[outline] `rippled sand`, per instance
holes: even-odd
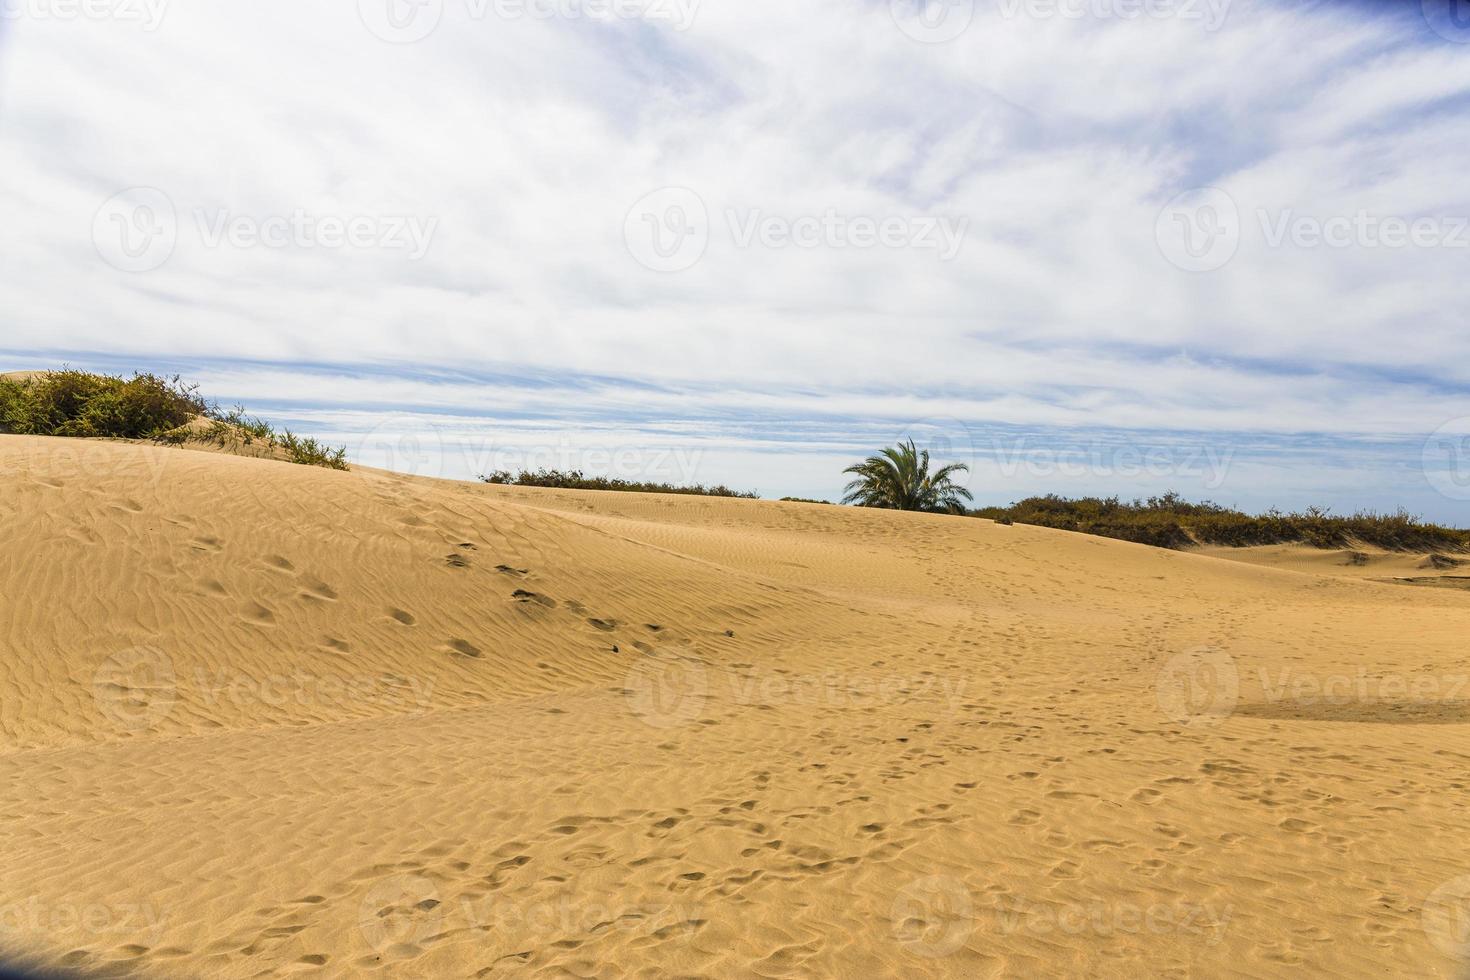
[[[492,976],[1458,976],[1457,945],[1470,936],[1470,594],[1186,554],[989,521],[755,501],[550,491],[449,483],[126,444],[0,437],[0,936],[9,950],[92,973],[169,977],[277,975]]]

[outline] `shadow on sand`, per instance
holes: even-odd
[[[1275,701],[1238,704],[1234,713],[1239,716],[1278,721],[1395,724],[1400,725],[1433,725],[1470,724],[1470,700],[1358,699],[1288,699]]]

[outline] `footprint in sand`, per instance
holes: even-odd
[[[448,645],[452,652],[459,655],[475,659],[479,659],[483,657],[482,651],[477,647],[465,640],[456,638],[448,641]]]
[[[301,597],[312,600],[336,601],[340,595],[329,585],[317,578],[307,578],[302,582],[304,589]]]
[[[276,622],[274,613],[269,607],[257,602],[249,602],[242,609],[242,615],[248,620],[258,624],[267,625],[272,625]]]

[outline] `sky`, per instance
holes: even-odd
[[[847,465],[879,446],[911,437],[943,459],[966,462],[976,502],[1003,503],[1035,493],[1148,495],[1169,490],[1247,508],[1408,509],[1436,520],[1470,526],[1470,180],[1470,8],[1461,0],[1374,4],[1194,0],[603,0],[0,0],[0,366],[181,372],[212,396],[346,446],[355,461],[449,479],[538,465],[834,500]]]

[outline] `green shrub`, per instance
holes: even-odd
[[[287,453],[290,461],[297,464],[319,466],[340,470],[348,469],[345,453],[345,447],[329,448],[312,437],[298,437],[287,428],[278,440]]]
[[[167,378],[141,372],[130,379],[63,368],[22,380],[0,380],[0,433],[101,438],[148,439],[176,446],[192,440],[226,446],[239,441],[247,446],[262,443],[271,450],[281,444],[291,462],[346,470],[345,447],[331,449],[311,438],[299,438],[288,432],[282,441],[268,422],[247,414],[240,405],[227,412],[199,396],[197,386],[184,384],[178,376]],[[209,421],[201,430],[190,424],[201,418]]]
[[[1052,495],[1024,499],[1007,507],[981,508],[970,513],[975,516],[1075,531],[1174,549],[1213,544],[1237,547],[1286,543],[1303,543],[1323,549],[1345,548],[1359,543],[1396,551],[1470,550],[1470,531],[1431,525],[1404,511],[1388,514],[1365,512],[1339,517],[1317,506],[1295,514],[1273,510],[1253,516],[1211,502],[1191,503],[1172,491],[1162,496],[1125,502],[1116,497],[1070,499]]]
[[[19,382],[0,378],[0,432],[18,432],[16,420],[23,414],[26,399],[24,386]]]
[[[220,420],[243,440],[245,445],[251,445],[258,441],[273,447],[277,441],[277,436],[271,424],[257,417],[247,414],[243,406],[237,405],[228,412],[220,416]]]
[[[485,483],[564,489],[579,489],[696,495],[753,499],[758,499],[758,494],[751,492],[739,492],[722,485],[711,487],[701,485],[681,486],[665,483],[634,481],[604,477],[588,477],[579,470],[565,471],[542,469],[534,472],[523,470],[515,474],[508,471],[497,471],[481,476]]]
[[[131,438],[151,438],[181,426],[209,409],[192,387],[184,385],[178,377],[164,378],[149,374],[137,374],[130,380],[63,368],[23,381],[5,381],[0,399],[0,425],[7,431],[20,434]]]

